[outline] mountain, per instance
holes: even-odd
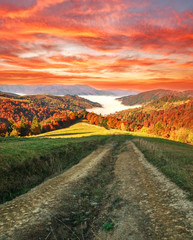
[[[23,95],[46,94],[50,94],[58,96],[61,95],[68,95],[66,94],[75,95],[109,95],[120,96],[132,94],[136,94],[136,92],[123,90],[112,90],[110,91],[98,90],[89,86],[81,85],[0,85],[0,91],[6,92],[10,93],[9,92]]]
[[[28,102],[33,104],[39,107],[47,107],[51,109],[58,110],[63,110],[65,109],[73,111],[74,110],[76,111],[81,110],[87,108],[101,107],[102,106],[98,103],[90,101],[82,97],[76,96],[78,95],[73,95],[57,96],[45,94],[30,95],[26,95],[22,96],[16,94],[0,92],[0,100],[6,99],[10,99]]]
[[[28,100],[26,101],[32,102],[38,107],[47,107],[54,110],[58,110],[62,111],[63,110],[67,110],[76,111],[85,109],[87,108],[100,107],[102,106],[98,103],[89,101],[89,100],[83,98],[76,95],[55,96],[52,95],[28,95],[24,96],[20,96],[19,99],[24,100]]]
[[[140,93],[136,95],[127,96],[119,98],[117,99],[122,102],[122,104],[130,106],[135,105],[144,105],[160,98],[171,95],[184,98],[193,97],[193,90],[183,91],[183,92],[168,90],[162,89],[158,89],[156,90],[148,91]]]
[[[61,114],[65,111],[77,111],[87,109],[85,108],[101,107],[100,103],[96,103],[75,95],[71,96],[72,95],[66,95],[62,97],[58,96],[48,95],[35,95],[17,96],[13,97],[12,94],[7,94],[6,98],[3,93],[1,93],[3,96],[0,95],[0,118],[8,119],[12,118],[13,120],[17,122],[21,120],[23,114],[27,119],[31,121],[35,115],[39,117],[37,118],[41,121],[46,118],[50,117],[57,113],[57,114],[61,113]]]
[[[123,110],[109,115],[110,116],[116,117],[118,119],[124,121],[128,121],[128,119],[132,118],[132,121],[140,121],[138,117],[139,117],[138,114],[150,114],[160,111],[163,113],[164,112],[168,112],[173,110],[170,110],[176,108],[181,105],[185,105],[189,103],[189,102],[193,102],[193,98],[191,97],[188,98],[180,97],[172,95],[168,95],[160,98],[140,107]]]

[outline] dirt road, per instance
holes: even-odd
[[[114,178],[107,188],[111,193],[110,199],[104,199],[104,203],[98,218],[105,214],[109,214],[114,225],[114,229],[108,232],[101,228],[94,233],[95,239],[127,240],[140,240],[144,239],[161,240],[184,240],[193,239],[193,204],[187,200],[185,193],[172,183],[145,159],[143,155],[136,147],[133,142],[128,141],[121,145],[118,153],[114,156],[115,160],[114,171]],[[70,189],[72,183],[84,178],[96,170],[101,162],[108,158],[111,158],[113,151],[116,147],[116,143],[110,143],[100,148],[84,159],[78,164],[62,174],[49,180],[35,188],[28,193],[2,205],[0,209],[0,240],[14,240],[25,239],[24,236],[29,229],[37,228],[46,221],[49,221],[51,215],[55,213],[56,209],[64,204],[64,196]],[[59,238],[50,235],[46,239],[66,239],[65,236]],[[85,239],[84,236],[81,238],[69,238],[72,239]],[[37,235],[36,239],[40,239]]]

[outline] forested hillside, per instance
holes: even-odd
[[[161,89],[157,89],[159,90],[155,90],[143,92],[133,96],[126,96],[121,98],[117,98],[122,102],[122,104],[130,106],[135,105],[146,105],[146,104],[159,99],[166,96],[171,95],[178,97],[183,98],[193,97],[193,91],[191,90],[181,92],[169,90]]]
[[[139,108],[125,110],[105,117],[94,113],[88,113],[82,109],[100,106],[98,103],[93,103],[80,97],[67,95],[63,97],[58,97],[50,95],[33,95],[20,97],[11,95],[6,98],[5,95],[0,98],[0,136],[25,136],[37,134],[69,126],[72,123],[78,119],[85,118],[92,124],[98,125],[110,129],[121,129],[121,130],[134,132],[139,131],[144,133],[148,133],[186,143],[193,143],[193,97],[185,97],[191,95],[192,91],[185,91],[182,96],[170,95],[164,96],[149,103]]]
[[[91,113],[87,113],[87,119],[90,123],[102,126],[109,128],[119,129],[133,132],[138,131],[152,134],[186,143],[193,143],[193,99],[184,99],[176,97],[168,96],[155,101],[147,106],[139,108],[126,110],[104,117]]]
[[[189,101],[191,98],[184,97],[180,97],[173,95],[168,95],[154,101],[142,107],[144,113],[145,112],[146,112],[154,110],[163,110],[170,109],[177,106],[185,103]],[[139,110],[141,110],[140,107]]]
[[[15,122],[20,121],[23,114],[30,122],[36,114],[41,122],[43,119],[51,117],[55,113],[66,110],[75,111],[83,110],[87,108],[100,107],[101,105],[97,103],[94,103],[90,101],[75,95],[74,96],[68,95],[61,97],[50,95],[34,95],[19,97],[8,94],[0,94],[0,118],[10,119],[11,117]]]
[[[56,129],[67,126],[71,123],[78,119],[82,117],[81,111],[87,108],[100,107],[101,105],[97,103],[94,103],[81,97],[68,95],[62,97],[49,95],[33,95],[20,97],[16,95],[1,93],[0,98],[0,136],[24,136],[32,134],[38,134],[41,132],[48,131]],[[34,127],[37,130],[33,130]]]

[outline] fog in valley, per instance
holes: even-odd
[[[86,109],[87,111],[96,113],[97,114],[107,115],[108,114],[113,113],[124,110],[131,108],[141,107],[140,106],[140,105],[131,106],[127,106],[123,105],[120,101],[116,100],[117,96],[104,96],[86,95],[82,95],[79,97],[82,97],[91,101],[100,103],[102,106],[102,108],[98,108]]]

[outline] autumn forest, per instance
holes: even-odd
[[[82,119],[86,119],[89,123],[101,126],[107,129],[119,129],[124,131],[137,132],[159,136],[170,139],[186,143],[193,143],[193,99],[191,95],[189,96],[179,96],[179,94],[173,95],[172,96],[170,91],[167,96],[164,91],[164,96],[161,95],[159,90],[159,96],[155,97],[155,92],[153,92],[153,99],[152,101],[143,101],[146,103],[142,107],[125,110],[104,116],[95,114],[94,112],[87,112],[86,109],[96,107],[101,107],[100,104],[91,102],[75,95],[66,95],[62,97],[50,95],[31,95],[22,97],[10,94],[1,93],[0,104],[1,109],[0,114],[0,136],[4,137],[11,136],[26,136],[35,135],[46,132],[66,127],[78,120]],[[136,97],[135,101],[139,101],[140,93]],[[147,92],[144,92],[142,97],[147,95]],[[152,100],[149,96],[152,92],[148,92],[148,97]]]

